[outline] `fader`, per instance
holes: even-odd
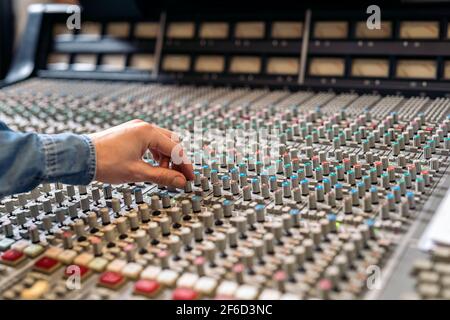
[[[372,266],[384,267],[440,181],[448,175],[450,144],[450,100],[323,93],[201,87],[92,81],[88,82],[43,80],[26,81],[0,91],[0,110],[3,120],[15,130],[55,133],[66,131],[86,133],[104,129],[128,120],[138,118],[174,130],[184,129],[193,133],[201,118],[204,132],[213,132],[223,136],[232,129],[258,133],[245,149],[238,142],[218,154],[215,148],[220,142],[204,134],[201,147],[194,144],[191,155],[195,165],[195,180],[188,182],[184,190],[165,189],[150,183],[107,185],[96,182],[87,187],[45,184],[28,193],[7,197],[1,201],[0,266],[0,294],[3,299],[30,298],[59,299],[70,298],[103,299],[116,298],[195,299],[199,298],[274,299],[322,298],[327,299],[361,298],[367,294],[366,281]],[[417,288],[420,297],[448,297],[448,249],[436,249],[433,256],[436,262],[418,261],[413,268],[419,284]],[[264,143],[261,131],[279,147],[277,155]],[[75,289],[67,284],[76,272],[81,278],[81,288]]]

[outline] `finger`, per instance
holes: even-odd
[[[152,154],[153,159],[158,162],[159,162],[161,157],[160,153],[156,150],[152,149],[150,149],[150,151]]]
[[[193,168],[192,164],[188,164],[182,165],[173,164],[172,167],[173,169],[178,171],[182,173],[187,179],[191,181],[195,179],[194,178]]]
[[[165,168],[169,168],[170,160],[170,158],[165,156],[160,157],[159,166]]]
[[[155,150],[159,152],[163,155],[170,157],[173,149],[176,145],[176,142],[173,141],[159,130],[153,127],[146,127],[147,148],[151,150]]]
[[[178,156],[184,159],[187,159],[182,148],[180,148],[180,145],[173,141],[159,130],[154,128],[152,128],[147,131],[148,143],[148,148],[151,150],[157,150],[163,155],[168,157],[172,157],[172,150],[177,147],[176,151]],[[192,165],[183,161],[180,165],[181,172],[189,179],[193,179],[193,169]]]
[[[179,142],[179,135],[174,132],[167,129],[156,126],[157,129],[161,131],[161,133],[162,133],[169,138],[175,142]]]
[[[184,188],[186,183],[186,179],[182,173],[166,168],[161,167],[159,166],[155,167],[148,164],[142,161],[138,161],[134,167],[135,176],[135,180],[142,181],[149,181],[155,183],[159,185],[171,186],[179,188]]]

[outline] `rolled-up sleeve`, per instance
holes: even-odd
[[[11,194],[29,191],[41,183],[52,182],[59,182],[68,184],[83,185],[89,184],[95,177],[96,159],[95,148],[90,138],[84,135],[77,135],[68,133],[52,135],[47,135],[32,133],[21,133],[7,130],[0,130],[0,198]]]

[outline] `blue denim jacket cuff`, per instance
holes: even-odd
[[[89,153],[88,166],[89,170],[88,171],[89,183],[93,181],[95,179],[96,175],[96,162],[97,162],[95,145],[94,144],[91,138],[86,135],[81,135],[81,136],[85,141],[88,145],[89,149]]]
[[[90,180],[89,183],[96,179],[95,178],[97,174],[97,152],[95,151],[95,147],[94,143],[91,138],[85,135],[80,136],[85,140],[89,147],[89,158],[88,162],[89,172],[89,176]]]
[[[54,135],[40,135],[40,139],[42,143],[45,157],[45,167],[43,180],[50,182],[59,182],[67,184],[82,185],[87,185],[95,178],[96,170],[96,156],[95,147],[91,139],[88,136],[66,133]]]

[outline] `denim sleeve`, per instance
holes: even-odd
[[[86,136],[67,133],[52,135],[47,135],[32,133],[21,133],[12,131],[0,122],[0,198],[11,194],[29,191],[41,183],[52,182],[59,182],[67,184],[84,185],[88,184],[95,178],[96,158],[95,148],[90,138]]]

